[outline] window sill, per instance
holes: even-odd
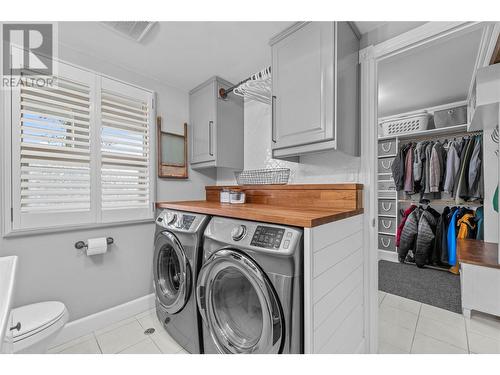
[[[3,238],[14,238],[19,237],[39,235],[61,233],[76,231],[92,230],[96,229],[116,227],[152,223],[156,222],[154,218],[149,218],[151,219],[135,220],[105,223],[88,224],[58,227],[36,229],[31,229],[11,230],[3,234]]]

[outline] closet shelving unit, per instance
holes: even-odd
[[[397,192],[392,176],[391,165],[399,150],[401,144],[410,141],[429,140],[448,139],[459,136],[479,134],[482,132],[468,132],[469,123],[465,124],[441,128],[435,128],[408,133],[398,135],[382,136],[378,138],[378,232],[378,247],[379,259],[397,262],[397,250],[395,244],[397,229],[401,218],[399,212],[402,207],[412,204],[420,204],[418,199],[409,199]],[[410,115],[418,112],[427,111],[430,115],[439,110],[466,105],[466,100],[433,107],[424,108],[417,111],[402,113],[395,116],[390,116],[391,118]],[[458,206],[453,199],[437,199],[429,201],[432,206]],[[481,205],[475,202],[466,202],[460,206],[473,207]],[[438,267],[425,266],[431,268],[443,269]],[[380,122],[387,118],[379,118]]]

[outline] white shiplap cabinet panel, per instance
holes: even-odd
[[[315,278],[327,270],[347,257],[355,251],[362,248],[363,240],[361,232],[357,232],[334,244],[331,244],[314,254],[314,276]]]
[[[313,279],[313,300],[315,304],[331,290],[345,279],[349,274],[363,263],[363,254],[362,249],[358,249],[343,260],[327,270],[327,271]]]
[[[355,309],[363,303],[363,286],[360,284],[338,305],[336,309],[332,311],[328,317],[314,332],[314,344],[317,349],[321,351],[332,337],[336,334],[344,322]]]
[[[363,268],[361,265],[339,284],[334,288],[323,298],[315,304],[313,309],[314,315],[314,331],[332,314],[332,312],[336,309],[363,281]]]
[[[364,272],[366,263],[363,239],[363,214],[354,217],[305,230],[304,235],[304,340],[306,353],[350,353],[365,352],[365,313],[364,299],[367,292],[364,280]]]
[[[341,221],[319,226],[314,228],[314,247],[313,251],[317,252],[329,245],[334,244],[351,235],[362,230],[363,224],[363,215],[358,215]]]
[[[364,331],[363,316],[363,305],[358,305],[347,317],[341,324],[339,328],[322,348],[314,352],[321,354],[355,354],[363,340]]]

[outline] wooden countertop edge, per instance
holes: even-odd
[[[349,211],[342,212],[338,212],[334,214],[320,218],[311,220],[311,225],[309,226],[303,226],[309,228],[318,226],[332,222],[333,222],[346,219],[355,216],[365,213],[363,208],[358,208],[360,209],[347,210]]]
[[[275,211],[281,209],[289,214],[292,211],[297,211],[298,214],[305,212],[300,208],[290,208],[286,207],[262,205],[262,212],[257,213],[249,211],[245,212],[245,206],[209,207],[198,206],[202,203],[207,201],[196,201],[190,202],[183,201],[179,202],[156,202],[156,208],[167,208],[210,215],[265,222],[276,224],[296,226],[297,227],[310,228],[329,223],[349,218],[364,213],[364,208],[329,211],[330,210],[309,210],[309,214],[314,213],[315,217],[307,218],[290,217],[290,215],[284,215],[282,218],[276,219],[276,212],[272,213],[266,213],[266,207]],[[258,204],[252,204],[251,210],[254,210]]]
[[[479,266],[497,269],[500,269],[500,265],[498,257],[498,246],[497,244],[485,242],[477,240],[469,239],[457,239],[457,252],[459,263],[469,264]],[[482,251],[485,253],[481,254],[477,253],[472,255],[472,256],[476,255],[477,258],[483,257],[483,260],[478,259],[471,259],[471,254],[464,254],[464,245],[469,251],[471,247],[475,247],[474,251]],[[485,259],[489,257],[491,259]]]
[[[220,190],[223,188],[235,188],[250,190],[363,190],[363,184],[351,183],[347,183],[345,184],[293,184],[271,185],[227,185],[205,186],[205,190]]]

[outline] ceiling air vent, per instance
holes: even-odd
[[[122,35],[124,35],[138,42],[140,42],[144,37],[151,29],[156,22],[140,21],[107,21],[101,23],[117,32]]]

